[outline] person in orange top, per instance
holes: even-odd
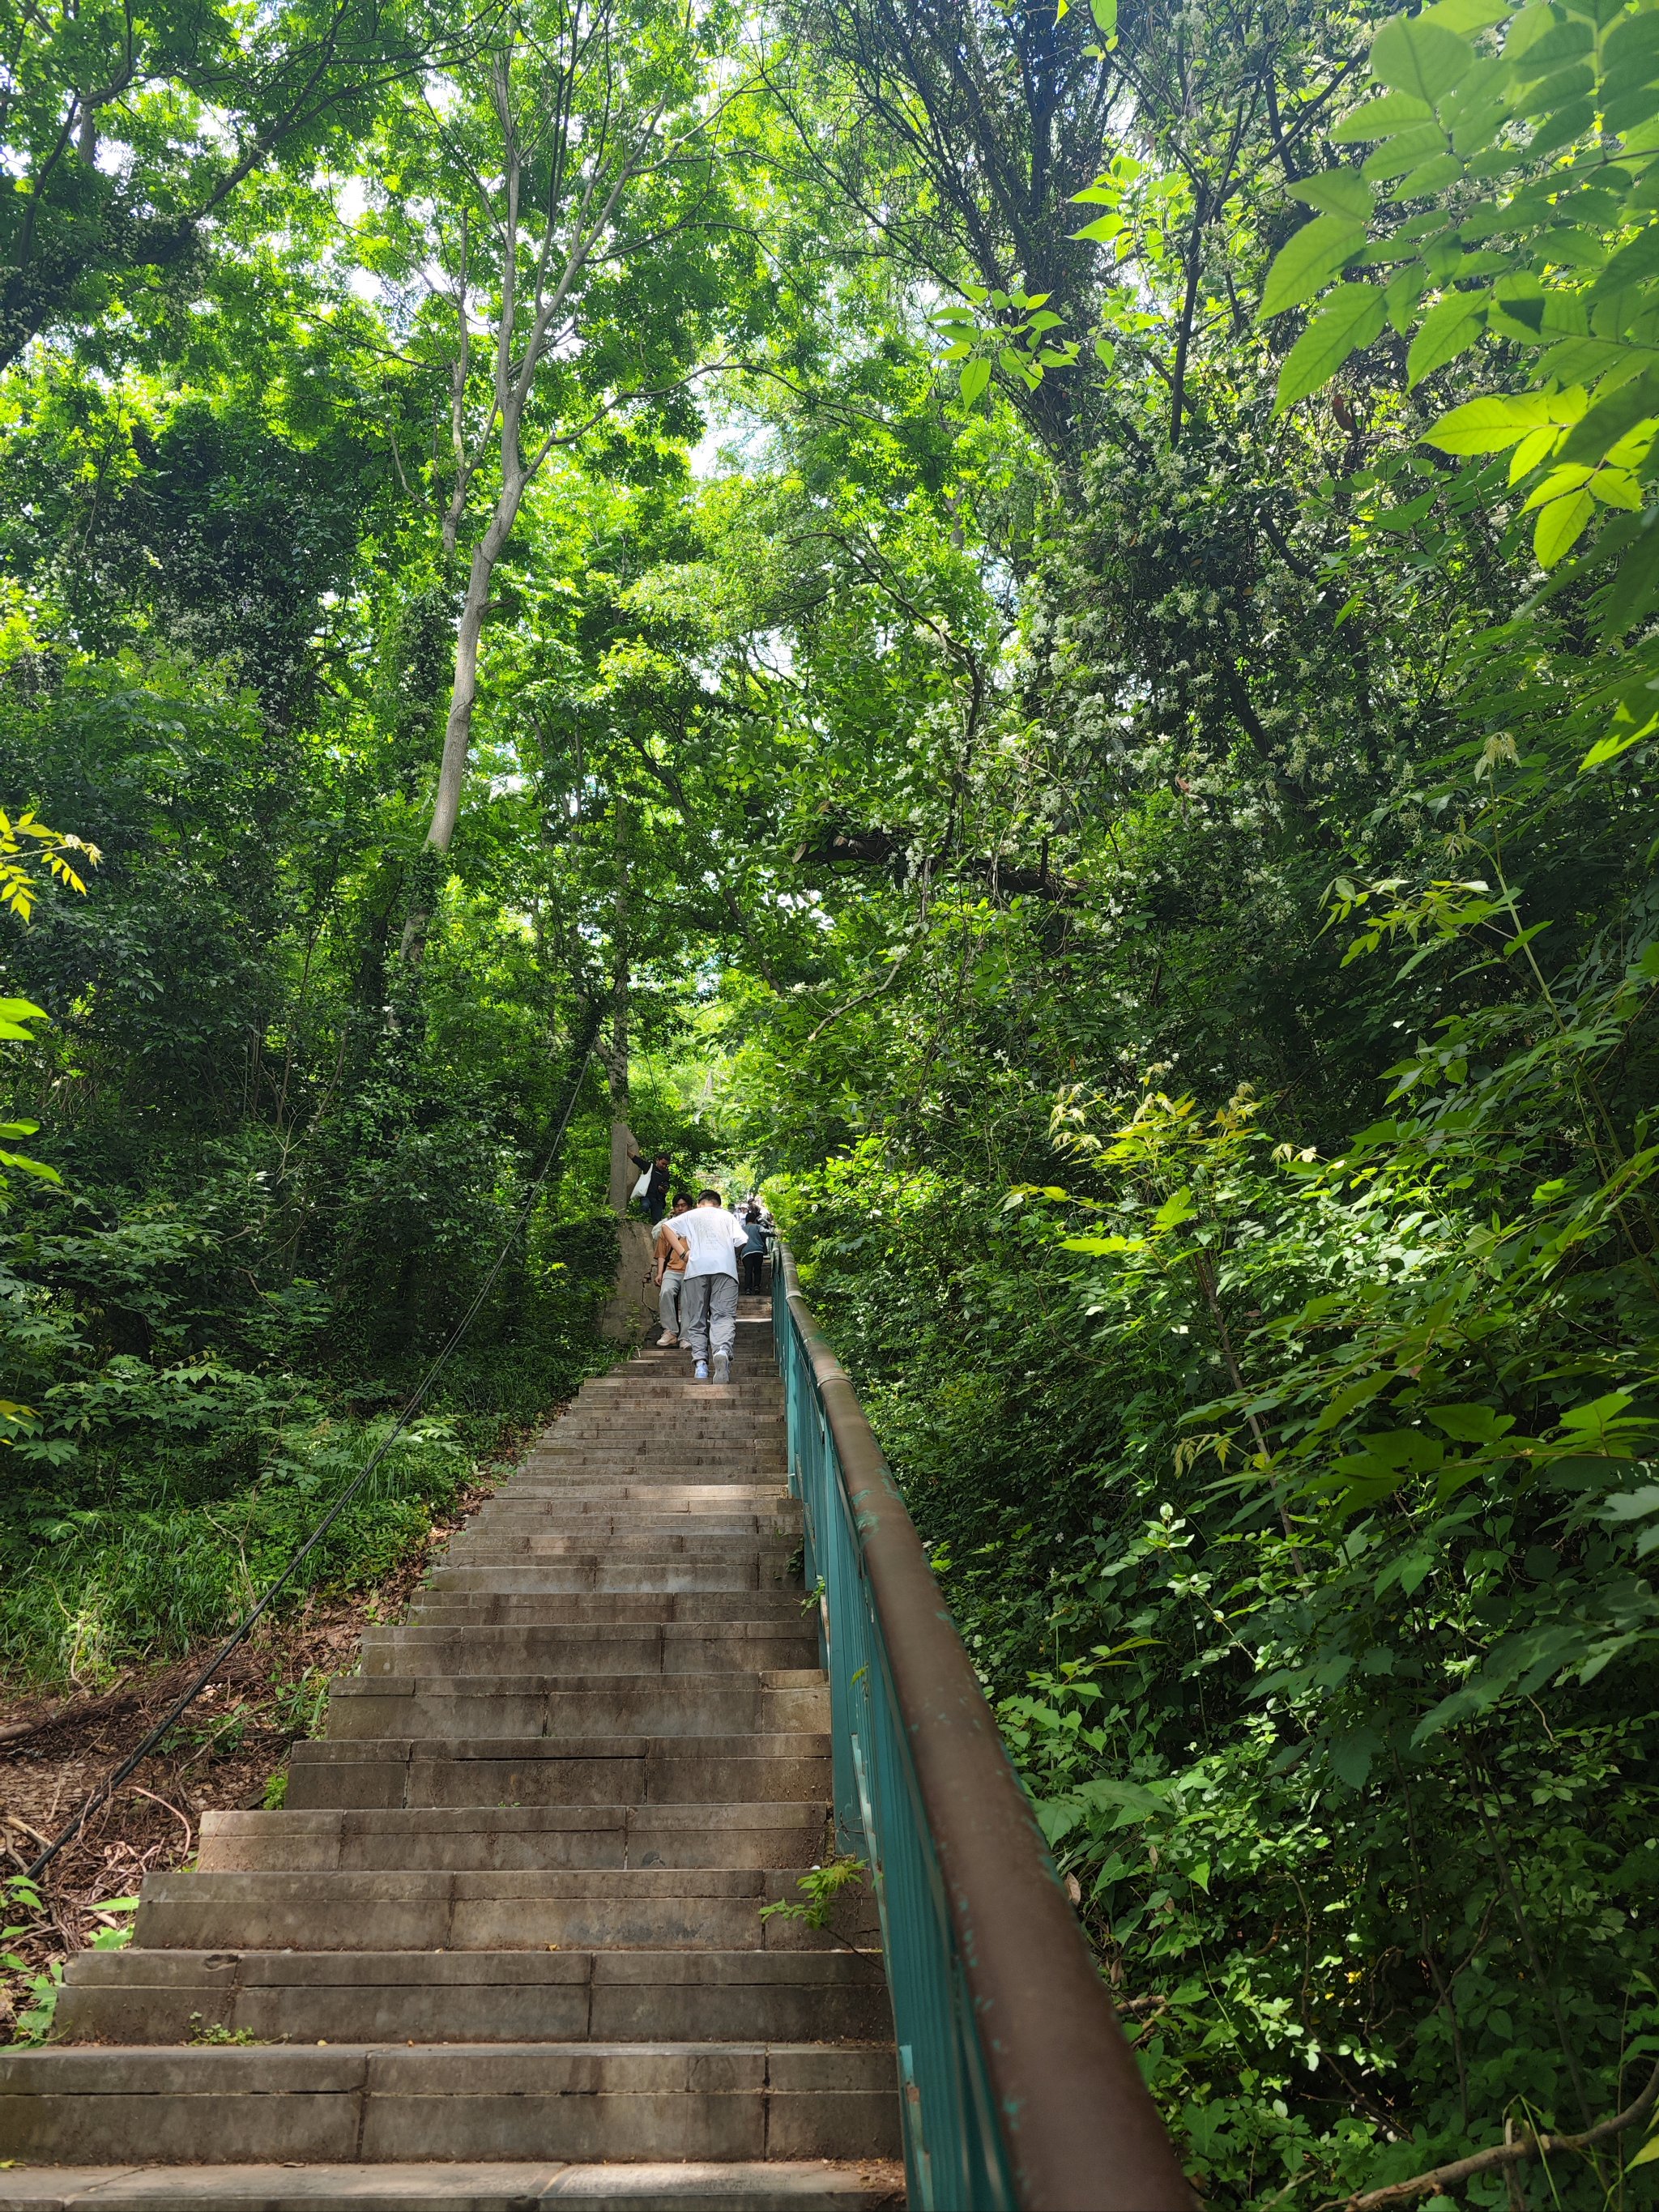
[[[674,1198],[672,1209],[658,1224],[653,1239],[654,1279],[659,1289],[659,1318],[663,1332],[659,1340],[660,1346],[672,1346],[679,1342],[681,1294],[689,1254],[684,1241],[674,1235],[673,1223],[690,1210],[690,1200],[684,1192]]]

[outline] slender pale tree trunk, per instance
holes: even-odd
[[[525,427],[539,368],[553,348],[571,342],[580,321],[572,302],[630,186],[678,155],[659,143],[668,94],[620,130],[612,105],[625,32],[609,0],[600,0],[596,18],[568,13],[562,57],[508,46],[492,64],[489,96],[500,136],[500,203],[487,187],[479,215],[460,212],[453,301],[459,336],[451,380],[451,436],[456,472],[442,531],[446,556],[453,557],[478,473],[497,453],[502,477],[486,527],[473,550],[457,634],[453,682],[427,848],[430,856],[447,853],[458,823],[478,687],[480,644],[495,568],[512,535],[526,492],[556,446],[580,435],[586,423],[532,434],[526,451]],[[494,239],[500,289],[493,317],[492,401],[471,435],[466,427],[468,389],[473,362],[472,271],[477,247],[476,236]],[[619,1097],[626,1102],[626,950],[618,988]],[[411,910],[402,937],[405,962],[419,961],[428,912]],[[605,127],[583,135],[582,101],[598,87]],[[513,64],[527,56],[526,112],[517,105]],[[436,866],[430,859],[414,909],[427,908]],[[537,197],[529,234],[525,228],[523,193],[528,181]],[[706,125],[699,118],[678,143],[683,152]],[[617,401],[596,398],[589,424]],[[625,920],[625,855],[620,853],[622,912]]]
[[[619,793],[616,801],[615,835],[617,875],[613,906],[612,988],[612,1045],[608,1072],[614,1113],[618,1119],[626,1117],[629,1101],[629,891],[626,805]]]
[[[432,820],[427,842],[438,851],[447,851],[451,842],[459,817],[477,696],[480,638],[488,608],[494,570],[515,525],[525,488],[525,479],[519,476],[504,483],[486,531],[473,551],[457,635],[454,675]]]

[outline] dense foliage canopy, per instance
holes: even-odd
[[[1579,2132],[1629,2106],[1659,2054],[1659,8],[1648,0],[1443,0],[1408,17],[1339,0],[783,0],[769,13],[647,0],[525,0],[459,23],[391,4],[170,9],[1,9],[0,848],[7,1103],[1,1242],[0,1653],[15,1677],[84,1681],[218,1627],[347,1470],[473,1292],[531,1186],[591,1010],[605,1018],[563,1161],[447,1394],[331,1544],[337,1579],[374,1575],[452,1493],[465,1455],[553,1401],[593,1357],[587,1315],[613,1246],[593,1212],[616,1112],[689,1169],[763,1179],[893,1461],[1157,2094],[1207,2202],[1308,2206],[1395,2182],[1540,2124]],[[1651,2197],[1638,2130],[1551,2165],[1475,2173],[1462,2201],[1591,2206]]]

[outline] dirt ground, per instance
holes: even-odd
[[[261,1625],[133,1774],[88,1818],[81,1834],[61,1850],[42,1880],[40,1911],[0,1900],[0,2045],[16,2039],[18,2017],[30,2007],[35,1980],[92,1942],[100,1931],[131,1925],[131,1912],[104,1910],[106,1900],[133,1897],[146,1872],[184,1868],[194,1859],[200,1815],[207,1810],[260,1808],[284,1773],[289,1747],[320,1727],[329,1679],[350,1668],[365,1626],[398,1620],[437,1551],[495,1488],[544,1425],[539,1422],[498,1447],[489,1469],[394,1572],[373,1589],[348,1597],[313,1596],[285,1618]],[[167,1665],[133,1670],[96,1695],[10,1693],[0,1681],[0,1881],[22,1874],[114,1767],[141,1741],[225,1639],[220,1638]]]

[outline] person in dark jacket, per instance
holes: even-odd
[[[757,1296],[762,1291],[763,1262],[768,1243],[768,1234],[760,1206],[752,1201],[745,1208],[743,1224],[746,1233],[740,1255],[744,1291]]]
[[[644,1199],[648,1220],[653,1228],[660,1222],[668,1206],[669,1189],[672,1177],[669,1156],[664,1152],[658,1153],[648,1165],[643,1156],[636,1152],[630,1152],[630,1157],[636,1170],[642,1173],[648,1172],[649,1181]]]

